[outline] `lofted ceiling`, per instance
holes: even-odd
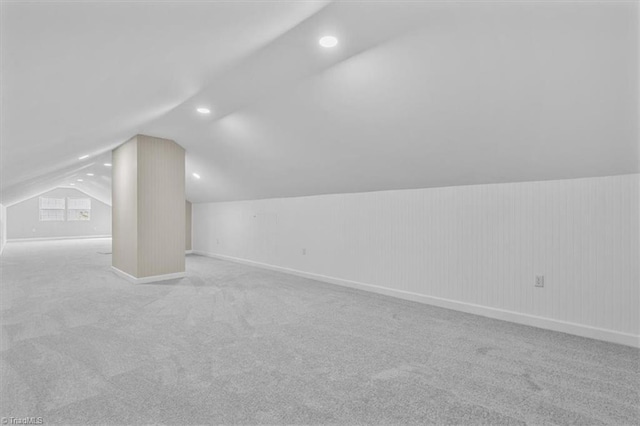
[[[2,3],[1,202],[11,204],[57,186],[73,185],[103,201],[110,201],[110,150],[138,133],[173,139],[187,151],[187,198],[195,202],[235,200],[332,193],[586,177],[638,173],[638,5],[634,2],[270,2],[102,2]],[[329,33],[340,39],[336,48],[320,48],[318,38]],[[195,112],[202,105],[211,109],[209,116]]]

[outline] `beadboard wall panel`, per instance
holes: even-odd
[[[410,294],[414,300],[441,302],[448,307],[467,307],[471,312],[484,313],[484,307],[506,319],[533,318],[531,324],[598,338],[619,334],[621,343],[636,344],[640,333],[639,212],[640,174],[566,180],[450,187],[233,202],[193,204],[193,252],[258,263],[264,266],[402,297]],[[535,275],[545,275],[545,288],[535,288]],[[555,329],[555,323],[567,325]]]
[[[192,251],[192,203],[187,200],[185,202],[185,251]]]
[[[2,204],[0,204],[0,256],[4,249],[7,239],[7,225],[6,227],[7,219],[7,208]]]
[[[112,266],[132,276],[137,276],[138,272],[138,223],[137,219],[138,215],[137,154],[137,145],[135,137],[113,150],[112,155],[112,249]]]
[[[186,226],[185,207],[185,150],[173,141],[144,135],[137,135],[113,150],[113,266],[116,272],[133,281],[174,278],[183,275],[185,270],[184,248],[186,240],[185,231]]]
[[[185,149],[171,140],[142,135],[137,135],[138,153],[138,250],[138,278],[185,272],[185,260],[184,256],[186,220],[185,213]]]

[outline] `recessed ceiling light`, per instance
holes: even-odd
[[[69,183],[70,186],[75,186],[75,183]]]
[[[77,179],[78,182],[83,182],[83,179]]]
[[[191,174],[197,179],[200,179],[200,175],[196,173]]]
[[[77,159],[81,160],[85,159],[89,157],[89,155],[84,155],[82,156],[81,156]]]
[[[85,175],[90,176],[94,176],[94,174],[92,173],[88,173]]]
[[[198,112],[202,114],[208,114],[210,113],[210,109],[203,107],[199,107],[198,109],[197,107],[197,112]]]
[[[111,163],[104,163],[104,166],[109,167],[113,166],[112,165]]]
[[[319,39],[319,43],[322,47],[329,48],[334,47],[338,44],[338,40],[336,37],[332,36],[325,36]]]

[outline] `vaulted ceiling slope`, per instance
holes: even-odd
[[[2,202],[8,204],[54,186],[65,185],[89,169],[101,170],[110,150],[138,132],[175,140],[187,149],[187,196],[194,202],[235,200],[378,190],[586,177],[638,172],[638,5],[634,2],[264,2],[2,3]],[[110,196],[109,172],[98,181],[83,179],[79,188]],[[318,38],[329,33],[339,39],[338,47],[327,49],[318,46]],[[201,116],[195,110],[204,105],[213,113]]]
[[[8,204],[55,186],[68,184],[68,177],[74,170],[88,165],[92,158],[81,164],[77,158],[87,154],[95,156],[106,152],[140,132],[145,124],[172,110],[206,87],[222,71],[234,68],[234,64],[272,42],[326,5],[327,1],[311,2],[150,2],[142,1],[112,2],[51,1],[47,2],[3,2],[1,6],[2,95],[1,158],[2,201]]]

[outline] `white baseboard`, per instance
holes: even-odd
[[[111,265],[112,270],[118,275],[124,278],[130,282],[137,284],[141,284],[174,279],[177,279],[185,277],[185,272],[181,272],[161,275],[151,276],[138,278],[131,275]]]
[[[93,235],[89,236],[80,236],[58,237],[53,237],[31,238],[10,239],[6,242],[28,242],[58,240],[81,239],[92,239],[107,238],[111,238],[111,235]]]
[[[426,295],[343,279],[266,264],[249,260],[196,250],[192,250],[194,254],[221,259],[281,272],[342,286],[358,289],[407,300],[482,316],[564,333],[635,347],[640,347],[640,336],[621,332],[531,315],[479,305]]]

